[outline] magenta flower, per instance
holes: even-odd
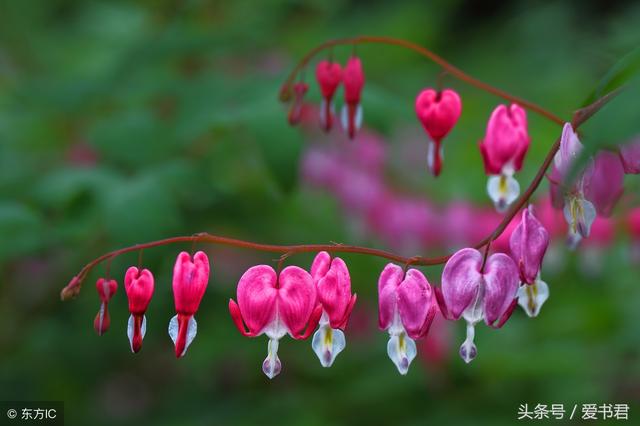
[[[520,278],[523,283],[529,284],[533,284],[540,272],[542,262],[549,243],[549,235],[547,231],[538,219],[533,215],[533,205],[528,208],[523,210],[521,220],[511,235],[510,240],[510,245],[512,257],[516,262],[520,272]]]
[[[298,82],[293,85],[294,98],[289,111],[288,118],[289,124],[293,126],[298,124],[302,118],[302,114],[304,102],[304,97],[308,89],[308,84],[302,82]]]
[[[317,254],[311,266],[311,274],[317,293],[318,301],[322,307],[322,315],[319,322],[319,328],[314,334],[312,341],[312,347],[324,367],[330,367],[339,353],[343,350],[346,345],[345,337],[343,333],[357,298],[356,294],[351,294],[351,284],[349,272],[345,263],[341,258],[337,257],[332,260],[329,254],[323,251]]]
[[[360,102],[362,89],[365,83],[365,80],[361,62],[359,58],[352,56],[348,61],[342,76],[343,80],[345,104],[341,113],[342,126],[351,140],[355,137],[356,131],[360,129],[362,121],[362,108]]]
[[[405,273],[402,268],[390,262],[381,273],[378,284],[379,300],[379,329],[388,330],[390,337],[387,347],[388,355],[402,375],[406,374],[411,363],[417,353],[415,339],[425,337],[437,312],[437,306],[432,287],[420,270],[410,269]]]
[[[320,87],[320,89],[323,99],[320,111],[320,118],[322,127],[326,132],[331,130],[335,113],[333,102],[333,97],[337,88],[342,80],[342,69],[339,63],[324,60],[319,62],[316,67],[316,79]]]
[[[518,197],[520,189],[518,182],[513,178],[514,173],[520,170],[525,156],[529,148],[530,140],[528,133],[526,111],[517,104],[513,104],[508,108],[504,105],[500,105],[494,109],[488,122],[485,137],[480,144],[480,149],[483,159],[486,174],[490,175],[487,185],[487,191],[498,211],[503,212]]]
[[[208,283],[210,268],[207,255],[199,250],[192,258],[188,253],[183,251],[177,256],[173,274],[173,290],[176,315],[170,320],[168,332],[174,343],[176,356],[181,357],[185,355],[187,349],[197,334],[197,323],[194,316],[204,295]]]
[[[108,304],[110,300],[117,291],[117,282],[114,280],[99,278],[96,283],[96,288],[101,302],[99,310],[94,320],[94,328],[97,334],[101,335],[107,332],[110,326],[110,317],[108,309]]]
[[[415,103],[415,108],[417,116],[430,138],[428,149],[428,167],[432,174],[437,177],[441,173],[443,150],[442,152],[441,141],[451,130],[458,120],[462,110],[461,100],[458,94],[452,89],[446,89],[439,91],[429,88],[420,92],[417,97]]]
[[[634,140],[624,145],[620,146],[619,153],[620,157],[624,170],[626,174],[640,174],[640,137],[638,137]]]
[[[288,334],[295,339],[307,339],[318,323],[322,312],[322,306],[316,304],[316,290],[311,275],[303,269],[296,266],[287,266],[278,276],[273,268],[267,265],[260,265],[249,268],[240,278],[237,288],[237,303],[230,298],[229,303],[229,310],[235,325],[244,336],[253,337],[265,334],[269,337],[267,357],[264,361],[262,367],[264,374],[271,379],[281,372],[281,363],[277,353],[280,339]]]
[[[596,156],[594,160],[587,168],[584,174],[583,181],[583,185],[584,197],[592,202],[599,216],[609,217],[615,205],[623,193],[624,170],[619,156],[612,152],[604,151],[600,151]]]
[[[136,267],[129,267],[125,274],[124,284],[126,293],[128,298],[130,315],[127,328],[127,335],[129,339],[132,352],[136,353],[139,352],[142,346],[142,341],[146,332],[146,320],[145,313],[152,297],[154,290],[154,278],[151,272],[147,269],[140,270]]]
[[[541,307],[548,298],[549,294],[548,286],[540,277],[541,265],[549,243],[549,234],[542,224],[533,214],[533,205],[523,210],[522,219],[512,234],[510,240],[511,255],[516,262],[520,272],[520,277],[522,284],[519,289],[517,297],[519,305],[524,309],[528,316],[533,317],[537,316]]]
[[[520,280],[517,266],[510,257],[502,253],[497,253],[488,257],[483,268],[483,255],[477,250],[470,248],[460,250],[453,255],[445,265],[442,276],[442,292],[436,291],[441,311],[446,318],[456,320],[463,317],[467,323],[467,336],[460,348],[460,355],[465,362],[470,363],[478,353],[474,342],[475,324],[483,320],[488,325],[495,328],[501,327],[511,315],[516,304],[515,298]]]

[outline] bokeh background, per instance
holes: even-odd
[[[443,84],[456,88],[463,97],[463,117],[446,141],[444,174],[436,181],[426,171],[426,139],[413,114],[413,99],[420,88],[434,85],[440,69],[411,52],[384,46],[358,46],[367,78],[363,100],[366,130],[355,142],[317,132],[311,118],[299,128],[291,128],[276,95],[288,72],[307,50],[327,39],[362,34],[395,36],[423,44],[478,78],[533,101],[568,119],[611,65],[640,41],[640,5],[632,1],[505,2],[439,1],[133,1],[4,1],[0,7],[0,400],[63,400],[67,424],[135,424],[170,425],[211,424],[513,424],[520,404],[555,404],[628,403],[633,423],[640,398],[640,292],[638,266],[630,255],[631,239],[623,224],[627,209],[638,204],[638,179],[626,177],[627,194],[615,210],[608,235],[569,253],[558,236],[542,273],[552,292],[538,319],[528,319],[520,309],[501,331],[477,327],[478,359],[466,366],[456,353],[464,333],[464,324],[436,324],[406,377],[400,376],[386,354],[387,335],[377,330],[376,281],[384,260],[345,254],[359,302],[347,331],[347,347],[331,369],[322,369],[307,341],[281,341],[282,374],[271,382],[259,370],[266,351],[266,338],[242,338],[228,316],[227,303],[242,272],[254,263],[275,263],[272,254],[200,245],[212,258],[213,276],[197,316],[200,332],[185,358],[176,361],[166,329],[173,312],[171,270],[176,254],[189,244],[145,250],[142,262],[156,274],[156,292],[147,314],[148,328],[142,353],[131,355],[126,336],[127,304],[121,282],[125,267],[139,262],[136,252],[114,260],[109,271],[121,285],[111,304],[111,331],[99,338],[91,327],[99,305],[94,283],[106,267],[96,268],[77,300],[61,303],[58,292],[87,261],[114,248],[150,240],[204,231],[256,241],[282,244],[344,242],[392,249],[405,253],[442,253],[471,241],[487,220],[450,214],[453,201],[481,210],[490,208],[477,143],[497,99],[445,76]],[[369,204],[370,182],[344,178],[347,195],[322,184],[321,171],[337,164],[374,171],[378,183],[402,202],[393,215]],[[561,129],[530,113],[531,150],[518,180],[525,186]],[[431,282],[438,284],[441,268],[423,268]],[[308,268],[312,256],[298,255],[288,261]],[[351,48],[335,48],[334,58],[345,61]],[[317,104],[320,92],[313,83],[308,100]]]

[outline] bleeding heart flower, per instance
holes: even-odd
[[[187,349],[197,334],[197,323],[194,316],[204,295],[208,283],[210,268],[207,255],[200,250],[194,255],[192,260],[190,254],[183,251],[177,256],[173,274],[173,291],[176,314],[169,322],[169,334],[175,345],[175,353],[178,358],[184,356]]]
[[[498,211],[505,211],[511,203],[517,199],[520,189],[518,182],[513,177],[514,173],[520,170],[525,156],[529,148],[530,140],[528,133],[526,111],[517,104],[513,104],[508,108],[504,105],[500,105],[494,109],[488,122],[485,137],[480,144],[480,149],[484,163],[485,171],[490,177],[487,184],[487,191]]]
[[[620,157],[624,170],[626,174],[640,174],[640,137],[637,137],[636,139],[628,143],[621,146],[619,152]]]
[[[308,84],[302,82],[298,82],[293,85],[294,98],[291,107],[289,111],[288,118],[289,123],[293,126],[299,123],[301,119],[304,101],[304,97],[308,89]]]
[[[97,334],[100,335],[104,334],[110,328],[110,318],[108,308],[108,304],[110,300],[117,291],[117,282],[114,280],[99,278],[96,283],[96,287],[101,303],[100,308],[94,320],[94,328]]]
[[[619,156],[612,152],[604,151],[600,151],[596,156],[594,161],[589,165],[585,171],[583,179],[583,185],[584,197],[591,202],[594,206],[598,215],[605,217],[609,217],[615,205],[623,193],[624,174],[624,170]]]
[[[316,290],[311,275],[303,269],[295,266],[287,266],[278,276],[273,268],[267,265],[257,265],[246,271],[240,279],[237,288],[237,303],[230,298],[229,303],[229,310],[235,325],[244,336],[253,337],[265,334],[269,337],[268,354],[262,365],[264,374],[271,379],[281,372],[281,363],[277,354],[280,339],[288,334],[295,339],[307,339],[318,324],[322,311],[322,306],[316,303]]]
[[[140,351],[143,339],[146,332],[146,318],[145,313],[152,297],[154,290],[154,278],[151,272],[147,268],[140,271],[137,267],[133,267],[128,268],[125,274],[124,284],[129,303],[130,316],[128,321],[127,332],[132,352],[136,353]]]
[[[549,235],[547,231],[538,219],[533,215],[533,205],[528,208],[523,210],[521,220],[511,235],[510,240],[510,246],[512,257],[516,262],[519,268],[521,281],[528,284],[533,284],[540,272],[542,262],[549,243]]]
[[[340,64],[333,62],[324,60],[319,62],[316,67],[316,79],[319,85],[323,99],[320,111],[320,118],[322,127],[326,131],[330,131],[332,127],[334,113],[333,97],[337,88],[342,80],[342,69]]]
[[[441,141],[451,130],[459,119],[462,107],[459,95],[453,89],[444,89],[442,92],[429,88],[420,92],[417,97],[415,103],[416,114],[430,138],[428,150],[428,167],[432,174],[437,177],[440,173],[442,165],[442,157],[443,153],[441,145]]]
[[[362,123],[362,107],[360,103],[362,89],[365,83],[365,80],[361,62],[359,58],[352,56],[348,61],[343,73],[343,81],[345,102],[341,114],[342,126],[351,140],[354,138],[356,133],[360,128]]]
[[[343,333],[357,298],[355,294],[351,295],[351,285],[349,272],[345,263],[341,258],[337,257],[332,260],[329,254],[324,251],[317,254],[311,266],[311,276],[316,287],[318,300],[322,307],[322,313],[318,329],[315,333],[312,340],[312,347],[323,367],[330,367],[339,353],[343,350],[346,345],[345,337]]]
[[[501,327],[511,315],[516,305],[516,296],[520,280],[517,266],[510,257],[502,253],[497,253],[488,257],[483,268],[483,255],[477,250],[470,248],[465,248],[457,252],[449,259],[444,268],[442,276],[442,286],[441,293],[436,288],[436,295],[441,311],[446,318],[456,320],[463,317],[467,323],[467,336],[460,348],[460,355],[465,362],[470,363],[478,353],[473,341],[475,333],[475,324],[483,320],[488,325],[495,328]]]
[[[379,329],[388,330],[390,337],[387,347],[387,351],[390,358],[396,366],[401,375],[407,374],[409,367],[417,352],[414,340],[426,336],[437,312],[437,308],[432,287],[420,270],[410,269],[405,273],[402,268],[389,262],[381,273],[378,284],[379,300]]]

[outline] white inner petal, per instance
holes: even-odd
[[[312,341],[312,347],[320,362],[323,367],[330,367],[339,353],[346,347],[346,340],[343,332],[338,329],[332,329],[329,324],[320,324],[318,329],[314,334]]]
[[[500,175],[494,175],[490,176],[487,182],[487,192],[493,202],[495,207],[498,212],[503,212],[517,199],[520,192],[520,185],[514,177],[508,174],[502,174]]]
[[[360,130],[362,124],[363,118],[363,110],[361,104],[358,104],[356,108],[354,122],[355,120],[354,126],[355,124],[355,130]]]
[[[348,115],[348,108],[346,104],[342,106],[340,118],[341,118],[341,123],[342,127],[345,132],[348,132],[349,124]]]
[[[182,357],[186,353],[187,349],[194,339],[197,333],[197,322],[193,316],[188,320],[186,340],[184,349],[181,355]],[[171,318],[168,329],[168,332],[175,346],[178,337],[179,329],[177,314]]]
[[[407,374],[410,364],[417,355],[417,351],[415,342],[405,334],[404,330],[401,334],[390,334],[390,338],[388,342],[387,349],[388,356],[396,366],[400,374],[405,375]]]
[[[589,236],[591,227],[596,217],[596,210],[592,203],[582,197],[582,195],[572,195],[567,197],[563,211],[565,219],[569,226],[569,237],[575,240],[576,236],[580,236],[576,243],[582,238],[586,238]]]
[[[525,284],[520,287],[517,294],[518,303],[529,317],[537,317],[542,306],[549,297],[549,289],[547,284],[538,277],[534,283],[530,285]]]

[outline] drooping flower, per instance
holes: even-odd
[[[480,149],[483,159],[486,174],[490,175],[487,185],[487,191],[498,211],[505,211],[512,202],[518,197],[520,190],[519,184],[513,177],[514,173],[520,170],[525,156],[529,148],[530,140],[528,133],[526,111],[516,103],[509,106],[500,105],[494,109],[488,122],[485,137],[480,144]]]
[[[314,334],[312,341],[312,347],[323,367],[330,367],[339,353],[343,350],[346,345],[345,337],[343,333],[357,298],[356,294],[351,294],[351,283],[348,269],[344,261],[337,256],[332,260],[329,254],[324,251],[317,254],[311,266],[311,274],[317,293],[318,301],[322,307],[322,315],[319,322],[319,328]]]
[[[127,335],[129,339],[132,352],[136,353],[140,351],[146,331],[146,318],[145,313],[152,297],[154,290],[154,278],[151,272],[147,269],[140,270],[136,267],[132,267],[128,268],[125,274],[124,284],[126,293],[128,298],[130,315],[127,328]]]
[[[301,81],[294,84],[293,87],[294,98],[292,103],[288,114],[288,118],[289,124],[293,126],[298,124],[302,117],[302,113],[304,102],[304,97],[308,89],[308,84]]]
[[[402,268],[390,262],[381,273],[378,284],[379,300],[379,329],[388,330],[390,337],[387,347],[387,353],[401,374],[406,374],[411,363],[417,353],[415,339],[425,337],[438,310],[432,287],[420,270],[410,269],[405,273]]]
[[[538,219],[533,215],[533,205],[528,208],[523,210],[521,220],[511,235],[510,240],[510,245],[512,257],[515,260],[520,272],[520,278],[523,283],[528,284],[533,284],[540,271],[543,259],[549,243],[549,235],[547,231]]]
[[[187,349],[197,334],[197,323],[194,316],[204,295],[208,283],[210,268],[207,255],[199,250],[192,258],[188,253],[183,251],[177,256],[173,274],[173,290],[176,315],[170,320],[168,332],[174,343],[176,356],[181,357],[185,355]]]
[[[320,111],[320,119],[322,127],[326,131],[330,131],[332,127],[335,113],[333,102],[333,97],[342,79],[342,69],[339,63],[324,60],[319,62],[316,67],[316,79],[319,85],[323,99]]]
[[[593,204],[584,197],[585,176],[582,172],[573,184],[566,181],[567,175],[583,148],[582,144],[570,123],[565,123],[560,140],[560,147],[554,157],[554,164],[550,176],[551,201],[555,208],[562,208],[566,221],[569,226],[567,240],[569,248],[574,249],[582,239],[589,236],[591,226],[596,216],[596,210]]]
[[[432,174],[437,177],[441,173],[443,152],[441,145],[441,141],[451,130],[458,120],[462,110],[461,100],[458,94],[452,89],[446,89],[439,91],[429,88],[420,92],[417,97],[415,103],[416,114],[430,138],[428,149],[428,167]]]
[[[96,288],[101,302],[99,310],[94,320],[94,328],[97,334],[101,335],[107,332],[110,326],[110,317],[108,309],[108,304],[111,299],[117,290],[117,282],[111,279],[99,278],[96,283]]]
[[[542,224],[533,214],[533,205],[523,210],[522,219],[511,235],[510,242],[511,254],[519,269],[522,283],[517,294],[518,303],[524,309],[528,316],[533,317],[537,316],[543,303],[545,302],[549,295],[548,285],[540,279],[542,262],[549,243],[549,234]]]
[[[636,139],[626,144],[620,146],[619,153],[620,157],[624,170],[626,174],[640,174],[640,137],[637,137]]]
[[[478,353],[474,342],[475,324],[483,320],[488,325],[495,328],[501,327],[511,315],[516,304],[516,296],[520,280],[518,269],[514,261],[507,254],[497,253],[489,256],[483,267],[483,255],[477,250],[470,248],[466,248],[458,251],[449,259],[444,268],[442,276],[442,290],[436,292],[441,311],[446,318],[456,320],[463,317],[467,323],[467,336],[460,348],[460,355],[465,362],[470,363]]]
[[[283,269],[278,276],[274,269],[267,265],[257,265],[246,271],[240,279],[237,288],[237,304],[233,299],[229,299],[229,310],[235,325],[243,336],[254,337],[265,334],[269,337],[268,354],[262,365],[263,373],[271,379],[281,372],[281,363],[277,353],[280,339],[288,334],[295,339],[307,339],[318,324],[322,311],[322,306],[316,303],[316,290],[311,275],[303,269],[296,266],[289,266]]]
[[[352,56],[348,61],[343,73],[343,80],[345,104],[342,109],[341,116],[342,126],[350,139],[354,139],[356,132],[360,129],[362,122],[362,107],[360,103],[362,90],[365,84],[365,80],[361,62],[359,58]]]

